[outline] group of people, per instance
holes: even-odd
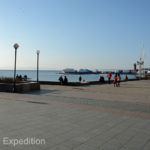
[[[60,83],[61,85],[67,85],[68,84],[68,78],[65,75],[64,78],[61,75],[58,80],[59,80]],[[82,81],[82,77],[81,76],[79,76],[79,82],[81,82]],[[83,81],[84,81],[84,80]]]
[[[17,79],[21,81],[23,81],[21,80],[27,81],[27,77],[28,79],[27,75],[24,75],[22,78],[22,75],[18,75],[17,73],[16,78]]]
[[[61,85],[67,85],[68,83],[68,79],[65,75],[64,78],[61,76],[59,78],[59,80]]]
[[[115,73],[113,80],[113,81],[111,81],[112,75],[110,72],[107,74],[108,81],[109,85],[111,82],[113,82],[115,88],[116,87],[120,87],[121,77],[119,73]],[[64,76],[64,79],[61,75],[59,78],[59,80],[61,85],[67,85],[68,84],[68,80],[66,76]],[[104,76],[101,75],[99,79],[99,82],[102,83],[106,83],[105,80]],[[126,82],[128,80],[128,76],[126,75],[124,79]],[[79,77],[79,82],[83,81],[82,80],[82,78],[80,75]]]
[[[113,82],[114,86],[115,87],[119,87],[120,85],[121,77],[119,73],[116,73],[114,76]],[[108,81],[109,85],[111,83],[111,79],[112,75],[110,72],[107,74]]]
[[[115,87],[120,87],[120,85],[121,77],[119,73],[116,73],[114,76],[114,82],[113,80],[114,86]]]
[[[117,72],[114,76],[113,82],[114,86],[115,87],[119,87],[120,86],[121,78],[120,74],[118,73]],[[113,74],[109,73],[107,74],[108,82],[110,85],[112,75]],[[127,81],[128,80],[128,76],[126,75],[125,74],[124,80]]]

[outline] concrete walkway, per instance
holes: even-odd
[[[0,93],[0,149],[5,150],[54,150],[150,150],[150,80],[141,81],[125,82],[121,84],[121,87],[115,88],[111,85],[99,85],[79,87],[54,86],[46,85],[42,85],[42,90],[30,93],[22,94],[4,93]],[[24,139],[28,138],[45,139],[46,144],[36,145],[16,145],[15,147],[11,144],[7,145],[3,143],[5,137],[12,139]]]

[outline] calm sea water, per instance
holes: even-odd
[[[40,71],[39,72],[39,80],[42,81],[58,81],[58,77],[59,78],[61,74],[58,73],[62,70],[42,70]],[[17,70],[17,73],[16,74],[24,76],[25,75],[29,76],[27,77],[30,78],[32,79],[30,80],[36,80],[37,74],[36,70]],[[88,81],[98,81],[100,76],[100,74],[89,74],[87,75],[81,75],[83,80]],[[13,70],[0,70],[0,77],[13,77],[14,74]],[[68,75],[68,74],[66,75],[70,83],[71,82],[77,82],[79,78],[80,75],[70,75],[72,74]],[[128,75],[129,80],[130,79],[134,79],[135,77],[135,75]],[[106,81],[107,79],[106,74],[103,74],[103,75],[105,79]],[[124,75],[121,75],[121,78],[124,79]],[[61,76],[66,76],[64,75],[63,75]]]

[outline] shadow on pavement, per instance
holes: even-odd
[[[41,95],[55,93],[53,94],[57,94],[61,93],[57,90],[52,90],[42,89],[38,91],[34,91],[25,93],[22,94],[26,94],[37,95]]]
[[[142,89],[146,87],[133,87],[129,86],[131,87],[127,86],[120,86],[123,88],[133,88],[131,89],[137,88],[141,88]]]

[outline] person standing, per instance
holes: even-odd
[[[117,74],[115,74],[114,77],[114,82],[113,80],[114,86],[115,87],[117,87]]]
[[[82,77],[80,75],[79,77],[79,82],[83,81],[82,80]]]
[[[124,80],[127,81],[128,80],[128,76],[126,75],[125,74]]]
[[[63,85],[63,77],[61,76],[60,75],[59,80],[61,85]]]
[[[110,79],[111,81],[112,74],[109,72],[107,75],[109,85],[110,83]]]
[[[117,86],[121,87],[120,86],[121,77],[119,73],[117,75]]]
[[[68,84],[68,80],[66,76],[64,78],[64,85],[67,85]]]

